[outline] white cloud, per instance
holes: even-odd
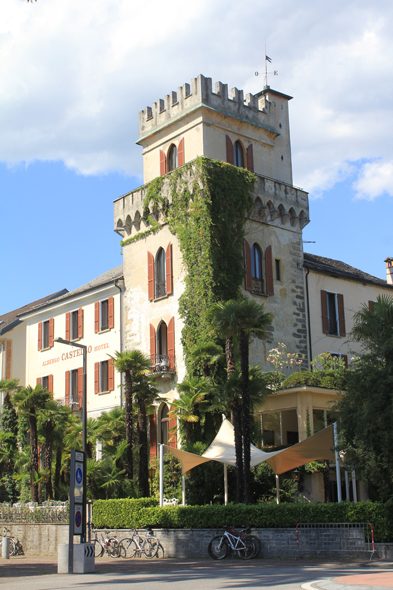
[[[250,0],[239,10],[238,0],[206,0],[172,1],[169,5],[157,0],[138,3],[127,0],[107,0],[98,3],[85,0],[14,2],[3,2],[0,29],[0,110],[1,114],[0,160],[13,164],[21,161],[58,160],[86,175],[115,170],[141,176],[141,149],[136,146],[138,111],[201,73],[250,92],[259,91],[264,82],[262,76],[254,77],[254,70],[263,71],[265,38],[268,54],[273,58],[272,69],[279,69],[279,77],[269,79],[272,86],[295,97],[290,105],[294,182],[317,196],[359,168],[351,163],[373,160],[362,169],[356,185],[359,195],[373,199],[385,190],[391,191],[389,165],[393,158],[390,130],[393,126],[391,64],[393,53],[392,24],[393,6],[389,0],[381,0],[373,5],[366,0],[295,2],[291,0]]]
[[[393,197],[393,161],[386,162],[371,162],[365,163],[360,172],[358,180],[354,184],[357,198],[365,198],[371,200],[386,193]]]

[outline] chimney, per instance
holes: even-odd
[[[392,285],[393,283],[393,258],[391,257],[387,257],[384,262],[386,262],[386,267],[387,283]]]

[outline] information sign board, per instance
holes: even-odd
[[[75,461],[75,470],[74,493],[74,502],[79,504],[83,502],[83,470],[84,466],[83,463]]]
[[[74,510],[74,535],[81,535],[82,533],[82,521],[83,523],[82,506],[80,505],[75,505]]]

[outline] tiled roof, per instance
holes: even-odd
[[[372,284],[389,288],[393,288],[393,285],[387,284],[387,281],[371,275],[340,261],[319,256],[312,254],[304,253],[304,266],[309,269],[336,277],[359,281],[360,282]]]
[[[0,316],[0,336],[7,332],[11,330],[22,322],[17,318],[20,314],[28,312],[37,306],[47,303],[47,302],[64,295],[68,293],[67,288],[50,295],[42,298],[17,309]]]
[[[121,265],[104,273],[98,277],[78,288],[64,294],[47,302],[43,302],[20,315],[43,308],[48,306],[77,296],[81,294],[105,285],[123,277],[123,266]]]

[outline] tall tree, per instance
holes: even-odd
[[[47,488],[47,494],[49,499],[53,499],[54,495],[52,481],[52,470],[53,452],[56,439],[55,431],[59,424],[68,420],[69,414],[69,409],[63,406],[61,406],[55,401],[52,399],[47,401],[47,402],[40,412],[38,421],[39,433],[44,439],[43,450],[43,465],[45,472],[48,476]]]
[[[46,391],[39,383],[33,389],[30,385],[21,389],[15,393],[13,397],[20,412],[28,416],[29,422],[31,457],[31,493],[33,502],[40,502],[38,490],[39,469],[38,446],[38,438],[37,415],[45,406],[51,398],[51,394]]]
[[[129,352],[118,352],[117,350],[112,358],[115,369],[120,373],[124,374],[125,380],[124,388],[125,408],[126,437],[127,445],[127,452],[126,475],[128,479],[133,479],[134,472],[133,455],[134,444],[133,435],[133,393],[134,383],[138,382],[141,376],[145,373],[151,370],[151,361],[150,357],[137,350]]]
[[[171,404],[172,408],[169,414],[171,417],[175,416],[179,418],[180,422],[185,424],[185,438],[188,443],[192,444],[196,442],[194,434],[194,425],[200,421],[200,408],[206,403],[205,398],[208,392],[208,380],[197,377],[186,377],[182,383],[178,384],[177,388],[179,392],[179,398],[174,400]]]
[[[4,483],[8,498],[7,499],[12,503],[16,502],[17,496],[16,492],[15,469],[15,457],[17,449],[18,420],[14,406],[11,401],[11,395],[19,389],[19,379],[10,379],[5,381],[0,381],[0,392],[5,392],[4,400],[0,418],[0,429],[4,434],[2,442],[4,473]]]

